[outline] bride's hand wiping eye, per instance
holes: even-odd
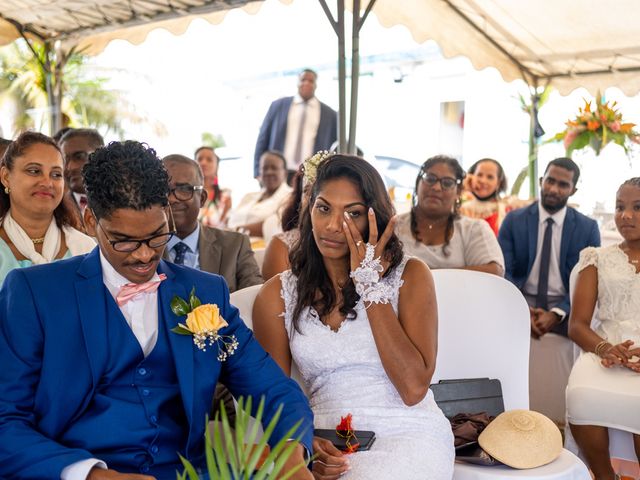
[[[393,234],[397,216],[393,216],[389,221],[382,235],[378,239],[378,231],[374,209],[369,206],[367,214],[369,227],[369,235],[368,239],[365,243],[360,232],[355,224],[353,219],[349,212],[344,212],[344,217],[343,228],[350,252],[350,260],[351,272],[359,267],[364,259],[366,254],[366,243],[374,246],[374,258],[380,257],[383,269],[380,275],[382,277],[389,266],[389,262],[384,257],[386,245]]]

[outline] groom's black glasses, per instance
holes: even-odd
[[[123,253],[129,253],[138,249],[142,244],[146,244],[148,247],[153,249],[161,247],[167,244],[176,233],[175,223],[171,209],[169,208],[170,215],[173,227],[172,231],[151,236],[144,239],[128,240],[113,240],[109,238],[109,236],[98,220],[96,222],[99,228],[101,229],[114,250]]]

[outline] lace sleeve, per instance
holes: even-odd
[[[577,266],[578,273],[588,266],[593,266],[598,267],[598,249],[594,247],[587,247],[580,252],[579,260]]]

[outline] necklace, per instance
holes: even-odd
[[[32,238],[30,239],[34,245],[44,244],[45,237],[41,237],[39,238]]]
[[[621,247],[621,249],[625,254],[627,256],[628,260],[631,264],[636,265],[640,264],[640,259],[635,259],[631,257],[631,249],[628,247]]]
[[[445,224],[448,219],[448,218],[443,221],[444,220],[438,220],[433,223],[426,223],[426,226],[429,231],[433,230],[434,228],[442,225]]]

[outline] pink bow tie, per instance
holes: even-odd
[[[119,307],[124,305],[137,296],[143,293],[148,293],[155,292],[159,288],[160,282],[167,278],[165,274],[159,274],[159,280],[155,281],[150,281],[138,284],[130,283],[123,285],[116,296],[116,301]]]

